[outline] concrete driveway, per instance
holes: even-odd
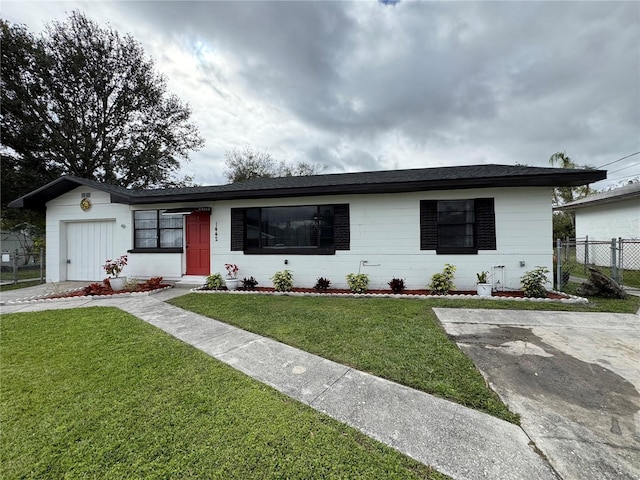
[[[491,386],[511,409],[521,415],[524,430],[565,480],[582,479],[640,479],[640,315],[626,314],[521,311],[434,309],[448,334],[474,362]]]

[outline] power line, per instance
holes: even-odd
[[[630,157],[636,155],[640,154],[640,151],[633,153],[623,157],[619,159],[609,163],[607,163],[596,168],[598,169],[606,166],[611,165],[625,159]]]
[[[640,163],[636,163],[619,169],[614,171],[608,172],[608,174],[612,174],[628,168],[640,166]]]
[[[636,175],[631,175],[622,177],[614,178],[608,178],[594,182],[593,183],[593,184],[597,183],[606,182],[617,182],[623,180],[629,179],[636,178],[640,177],[640,174],[634,174]]]

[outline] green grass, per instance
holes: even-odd
[[[222,479],[270,478],[304,479],[313,478],[421,478],[444,479],[444,476],[330,418],[263,385],[116,308],[92,308],[3,315],[0,325],[0,457],[0,478],[199,478]]]
[[[252,295],[214,295],[191,294],[171,300],[172,304],[228,323],[366,372],[427,392],[441,396],[512,422],[518,423],[518,416],[510,412],[494,393],[488,389],[483,378],[474,365],[446,335],[431,308],[433,304],[429,301],[397,299],[303,297]]]
[[[23,282],[12,284],[0,285],[0,291],[6,291],[20,289],[38,285],[42,283],[38,280],[34,280],[36,281]]]
[[[472,308],[634,313],[640,308],[640,297],[623,300],[591,298],[588,305],[455,299],[431,299],[427,300],[403,299],[300,297],[252,295],[218,295],[189,294],[169,301],[174,305],[214,318],[366,372],[430,393],[435,394],[515,423],[519,421],[485,384],[484,380],[471,361],[447,338],[432,308]],[[575,292],[575,284],[569,284],[568,289]]]
[[[17,280],[38,279],[39,281],[41,273],[39,266],[22,266],[18,268],[17,275]],[[4,271],[0,270],[0,280],[5,281],[14,281],[15,277],[13,271]]]

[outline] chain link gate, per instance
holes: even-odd
[[[42,248],[37,251],[32,252],[16,250],[12,252],[7,251],[1,252],[0,267],[0,284],[14,284],[23,282],[39,281],[44,284],[46,271],[45,258],[45,250]]]
[[[614,238],[609,241],[595,241],[585,237],[573,239],[557,240],[556,245],[556,253],[554,265],[554,285],[557,290],[562,290],[571,277],[576,277],[586,279],[589,275],[588,267],[596,268],[602,273],[610,277],[623,286],[635,288],[640,288],[640,239],[630,239]]]

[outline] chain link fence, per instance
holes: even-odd
[[[562,290],[563,286],[568,282],[570,277],[588,278],[589,274],[588,267],[593,267],[615,280],[619,285],[635,288],[640,288],[640,239],[612,239],[608,241],[595,241],[585,237],[575,239],[557,240],[556,249],[556,267],[554,273],[554,284],[558,290]]]
[[[13,284],[21,282],[39,281],[44,284],[46,276],[45,256],[44,249],[39,249],[38,251],[32,252],[28,252],[17,250],[12,252],[6,251],[1,252],[0,273],[0,284]]]

